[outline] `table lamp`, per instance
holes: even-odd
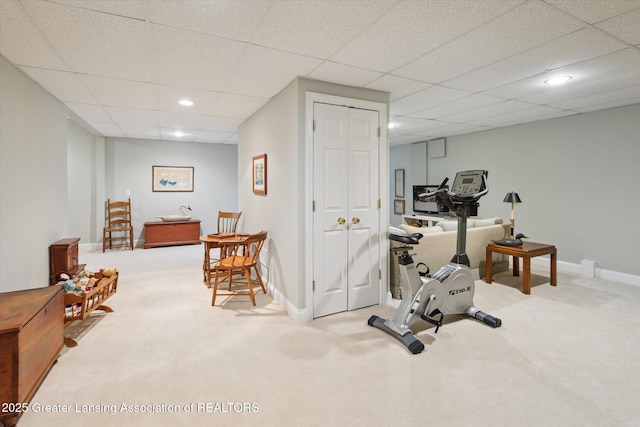
[[[514,212],[515,204],[517,203],[521,203],[521,200],[518,194],[518,193],[512,191],[512,192],[507,193],[503,201],[503,202],[507,203],[511,203],[511,215],[510,219],[511,229],[511,238],[514,238],[514,222],[515,224],[514,216]]]

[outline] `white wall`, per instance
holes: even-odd
[[[67,237],[68,214],[67,205],[67,110],[62,104],[2,57],[0,57],[0,274],[0,292],[48,286],[49,282],[49,245],[60,238]]]
[[[390,148],[390,198],[391,202],[389,205],[390,224],[396,226],[402,223],[402,215],[395,215],[393,201],[399,199],[405,201],[405,214],[409,215],[413,214],[413,185],[421,185],[432,184],[427,179],[427,142],[418,142],[411,144],[404,144]],[[404,198],[395,197],[395,169],[405,169],[404,194]]]
[[[300,153],[305,148],[299,144],[298,131],[297,84],[291,84],[259,111],[241,125],[239,137],[238,203],[240,208],[246,215],[244,231],[255,232],[262,230],[268,231],[268,238],[263,248],[263,275],[271,286],[295,307],[301,307],[300,277],[303,264],[300,251],[300,237],[304,234],[301,228],[301,218],[298,211],[301,195],[304,189]],[[252,191],[252,157],[267,153],[267,195],[255,195]]]
[[[558,260],[579,264],[583,259],[594,260],[599,268],[640,276],[640,228],[637,224],[637,214],[640,210],[640,167],[640,104],[516,126],[484,132],[447,138],[446,157],[428,160],[428,176],[430,182],[439,182],[446,176],[453,178],[458,170],[479,168],[489,170],[490,193],[480,201],[479,217],[498,216],[509,219],[511,205],[501,202],[508,191],[517,191],[524,202],[515,208],[515,231],[525,233],[533,241],[552,243],[558,247]]]
[[[221,144],[191,143],[175,141],[144,140],[121,138],[106,138],[105,147],[105,198],[122,200],[130,197],[125,194],[126,190],[131,190],[132,214],[135,238],[140,241],[136,247],[142,247],[144,222],[161,220],[156,216],[168,214],[180,214],[179,205],[184,204],[191,205],[191,218],[201,220],[201,232],[206,233],[217,232],[217,215],[219,210],[234,211],[238,209],[238,189],[237,185],[238,167],[238,149],[237,145]],[[194,166],[194,192],[152,192],[152,169],[153,165],[166,166]],[[103,208],[97,212],[99,222],[104,220],[104,198],[97,202]]]
[[[99,183],[105,181],[98,178],[104,175],[104,168],[95,167],[104,161],[104,156],[99,154],[104,151],[104,144],[98,143],[105,139],[95,135],[73,120],[69,118],[68,123],[67,148],[68,164],[68,187],[69,209],[68,237],[79,237],[81,245],[99,241],[104,223],[103,218],[104,212],[98,208],[96,201],[100,192]]]

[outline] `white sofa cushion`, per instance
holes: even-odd
[[[410,234],[413,233],[419,233],[424,235],[429,234],[435,233],[439,233],[444,232],[442,228],[438,226],[421,227],[417,227],[411,226],[407,224],[400,224],[399,228]]]
[[[475,227],[480,227],[493,225],[498,224],[502,224],[503,222],[502,218],[498,217],[493,217],[495,218],[479,219],[475,219]]]
[[[440,227],[445,231],[457,231],[458,221],[456,220],[441,220],[443,221],[439,221],[436,225]]]

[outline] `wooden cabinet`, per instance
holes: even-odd
[[[145,223],[145,240],[144,247],[145,249],[154,247],[190,244],[200,244],[199,235],[200,237],[200,220],[191,220],[187,221],[157,221]]]
[[[55,284],[56,282],[55,276],[60,273],[67,273],[71,275],[75,275],[83,269],[86,264],[79,264],[78,245],[80,238],[65,238],[53,243],[50,247],[50,264],[51,284]]]
[[[0,420],[6,426],[14,426],[20,415],[15,405],[28,403],[56,360],[63,346],[64,314],[64,296],[62,286],[55,285],[42,288],[4,293],[0,293],[0,361],[0,402],[9,404],[8,412],[0,412]]]

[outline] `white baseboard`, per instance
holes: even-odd
[[[578,264],[561,261],[557,261],[557,268],[559,272],[563,272],[583,276],[586,271],[591,271],[590,275],[584,277],[593,277],[632,285],[636,286],[640,286],[640,276],[630,274],[596,267],[592,269],[588,268],[585,268],[585,263]],[[543,266],[549,269],[550,260],[549,258],[541,257],[536,257],[531,260],[531,265]],[[591,264],[593,261],[587,261],[586,264]]]
[[[267,288],[268,294],[272,296],[275,302],[282,306],[287,314],[297,323],[306,323],[311,321],[310,315],[310,311],[306,309],[299,309],[287,299],[285,295],[270,282],[267,282]]]

